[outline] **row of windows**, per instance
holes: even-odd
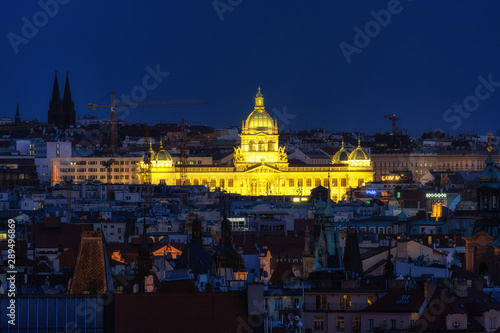
[[[324,316],[314,316],[313,320],[314,330],[319,331],[323,331],[325,328],[324,321]],[[352,332],[357,333],[361,332],[361,321],[359,316],[352,316]],[[336,331],[345,331],[345,321],[346,321],[344,316],[336,316]],[[394,319],[390,319],[390,330],[397,330],[397,321]],[[368,330],[371,331],[375,330],[374,323],[374,319],[368,319]],[[410,322],[410,327],[414,326],[414,322],[412,319]],[[452,323],[454,324],[453,328],[461,328],[459,322],[457,327],[454,327],[456,323]]]
[[[218,187],[224,188],[226,184],[224,179],[220,179],[218,183],[216,179],[211,179],[209,183],[207,178],[203,179],[194,178],[192,181],[194,185],[205,185],[209,184],[210,187]],[[288,179],[288,187],[295,187],[295,182],[299,188],[304,187],[304,179],[298,179],[296,183],[294,179]],[[317,187],[321,185],[328,188],[328,179],[323,179],[323,185],[320,178],[315,178],[314,181],[314,187]],[[347,187],[347,179],[343,177],[340,181],[340,187]],[[227,187],[231,188],[234,187],[234,179],[227,179]],[[305,182],[306,187],[312,187],[312,178],[307,178]],[[336,188],[339,184],[338,179],[332,179],[331,186]],[[364,183],[364,179],[358,179],[358,186],[362,186]],[[280,186],[284,187],[287,183],[283,180]],[[242,180],[240,183],[240,187],[244,187],[244,183]],[[159,183],[165,183],[165,179],[161,179]],[[190,185],[190,179],[187,179],[187,184]],[[179,178],[177,181],[178,185],[180,184]]]
[[[378,162],[374,162],[373,165],[375,168],[390,167],[402,166],[403,168],[404,166],[408,167],[410,163],[410,167],[427,167],[427,166],[431,167],[434,165],[431,163],[423,162],[417,163],[419,162],[410,162],[412,163],[404,162],[392,162],[392,166],[390,162]],[[442,162],[444,163],[438,163],[433,166],[437,167],[450,167],[450,161],[446,163]],[[463,166],[468,167],[468,162],[462,163],[464,162],[455,162],[455,166],[458,167],[462,167]],[[484,162],[476,162],[477,167],[478,166],[484,166]],[[475,166],[475,162],[471,162],[471,167]],[[452,167],[453,167],[453,163],[452,161],[451,166]]]
[[[201,165],[202,163],[202,161],[200,160],[195,161],[191,160],[187,162],[189,163],[187,164],[192,165],[198,164]],[[175,163],[178,165],[180,165],[182,161],[179,160]]]
[[[100,161],[93,160],[89,161],[61,161],[61,165],[102,165],[106,162],[104,161]],[[128,161],[115,161],[113,165],[129,165],[129,164],[133,165],[138,164],[138,161],[130,161],[126,160]]]
[[[106,175],[99,175],[101,176],[93,175],[87,175],[89,176],[81,175],[76,176],[74,175],[61,175],[62,179],[66,178],[82,180],[88,179],[97,180],[95,179],[105,180],[107,179]],[[111,179],[136,179],[136,178],[133,174],[132,176],[126,175],[116,175],[113,177],[112,175]]]
[[[98,172],[98,169],[96,168],[76,168],[78,169],[72,168],[62,168],[61,167],[60,172],[76,172],[74,171],[82,173],[83,172]],[[116,172],[134,172],[137,170],[134,168],[131,169],[127,168],[114,168],[113,171]],[[100,167],[99,172],[106,172],[106,168],[101,168]]]
[[[248,150],[251,151],[274,151],[274,142],[272,141],[267,142],[267,145],[265,141],[260,141],[257,143],[253,142],[255,141],[250,141],[248,144]]]

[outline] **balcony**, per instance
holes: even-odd
[[[314,303],[304,303],[304,312],[341,312],[356,311],[360,311],[364,309],[368,306],[367,302],[352,303],[344,307],[343,303],[342,305],[338,302],[330,302],[322,305]]]

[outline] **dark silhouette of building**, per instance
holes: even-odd
[[[20,123],[21,121],[19,107],[19,101],[18,99],[17,104],[15,118],[15,123]]]
[[[65,87],[62,101],[60,96],[59,87],[57,76],[57,71],[56,71],[51,101],[50,101],[48,113],[48,123],[52,124],[61,129],[66,128],[70,126],[75,125],[75,116],[74,101],[72,100],[70,86],[69,82],[68,71],[66,74],[66,78]]]
[[[467,270],[484,277],[488,277],[489,281],[497,285],[500,283],[500,206],[500,170],[495,164],[492,157],[492,150],[490,146],[488,158],[485,163],[486,167],[479,176],[479,180],[480,184],[477,188],[477,197],[476,220],[472,228],[464,236],[466,243],[466,266]]]

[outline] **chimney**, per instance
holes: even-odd
[[[453,290],[454,294],[458,297],[467,297],[467,280],[454,280],[453,283]]]
[[[427,303],[429,303],[437,288],[437,282],[428,280],[424,284],[424,296],[426,299]]]

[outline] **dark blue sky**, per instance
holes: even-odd
[[[308,128],[325,127],[332,130],[376,132],[390,129],[390,121],[383,118],[384,114],[396,113],[413,135],[439,127],[450,133],[457,132],[497,130],[500,117],[500,87],[481,88],[481,96],[490,93],[477,105],[469,98],[470,108],[478,108],[474,112],[448,113],[449,123],[442,120],[445,111],[475,93],[479,75],[500,83],[500,2],[493,0],[444,0],[440,1],[402,0],[389,24],[371,32],[374,36],[368,45],[352,55],[349,64],[338,45],[343,42],[354,45],[355,27],[365,30],[365,25],[374,19],[370,11],[378,12],[393,5],[393,1],[363,1],[345,0],[314,2],[294,1],[231,0],[233,10],[224,12],[222,22],[211,1],[87,1],[63,0],[57,13],[44,24],[41,5],[34,1],[13,1],[0,3],[2,17],[0,21],[1,43],[0,116],[14,117],[16,100],[19,95],[22,117],[46,122],[55,69],[59,71],[59,83],[63,90],[64,73],[68,70],[78,118],[93,112],[85,107],[88,102],[106,103],[112,90],[126,93],[143,84],[147,65],[170,73],[158,87],[147,93],[146,100],[208,98],[208,105],[137,108],[130,111],[127,122],[178,122],[183,118],[194,124],[206,124],[218,127],[237,125],[251,112],[257,87],[261,85],[267,110],[275,117],[274,108],[296,116],[287,123],[280,122],[283,128]],[[9,38],[9,32],[23,37],[23,16],[33,23],[34,17],[41,21],[38,33],[19,44],[17,54]],[[109,110],[100,109],[99,117],[108,116]],[[229,0],[220,0],[218,4],[227,4]]]

